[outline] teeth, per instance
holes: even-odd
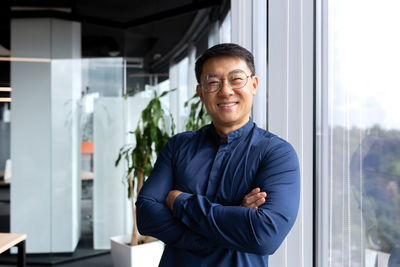
[[[237,103],[230,103],[228,104],[219,104],[219,106],[223,107],[227,107],[235,105]]]

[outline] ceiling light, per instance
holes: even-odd
[[[159,53],[157,53],[153,55],[153,60],[157,60],[161,58],[163,56]]]
[[[108,52],[109,56],[114,57],[118,56],[120,53],[120,51],[116,51],[118,50],[114,51],[110,51]]]
[[[65,8],[55,7],[42,7],[24,6],[11,6],[11,11],[55,11],[67,13],[72,13],[72,8],[68,8],[64,7]]]

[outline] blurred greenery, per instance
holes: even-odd
[[[84,121],[82,127],[82,142],[92,142],[93,140],[93,113],[88,113],[90,114],[85,115]]]
[[[342,220],[343,224],[333,224],[333,232],[342,234],[347,220],[351,221],[351,233],[354,239],[359,238],[357,231],[363,224],[366,246],[370,248],[389,253],[393,249],[400,246],[400,198],[399,194],[400,186],[400,130],[384,129],[375,124],[372,128],[362,129],[354,127],[349,129],[339,126],[332,128],[330,132],[330,142],[331,152],[329,158],[332,181],[332,190],[335,200],[343,200],[332,202],[332,216]],[[339,235],[334,238],[338,247],[345,237]],[[349,208],[345,206],[346,201],[356,203]],[[350,213],[346,214],[346,209],[350,209]],[[362,217],[362,222],[357,218]],[[350,192],[345,188],[350,188]]]
[[[188,100],[184,103],[185,108],[187,108],[190,104],[190,110],[187,122],[186,121],[185,129],[186,131],[190,131],[199,129],[203,126],[210,123],[211,119],[204,106],[200,98],[196,93]]]

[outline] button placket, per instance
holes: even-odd
[[[218,149],[216,155],[214,159],[213,165],[211,169],[207,185],[206,196],[212,199],[215,197],[215,194],[217,190],[218,180],[220,176],[221,172],[221,165],[222,165],[224,161],[224,157],[226,153],[227,148],[227,144],[221,144]]]

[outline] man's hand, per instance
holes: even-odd
[[[169,192],[165,200],[166,204],[172,212],[174,202],[177,197],[182,193],[184,192],[177,190],[173,190]]]
[[[265,192],[260,192],[260,188],[255,188],[243,198],[243,200],[240,206],[255,209],[253,210],[257,210],[259,206],[260,206],[265,203],[265,199],[267,195]]]

